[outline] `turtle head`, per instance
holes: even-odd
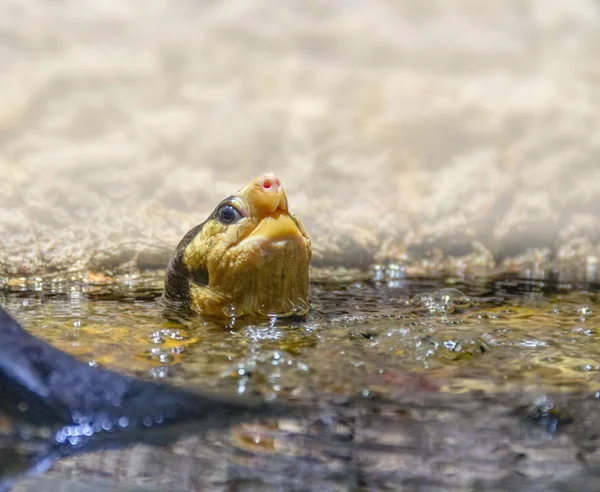
[[[235,194],[221,201],[205,222],[188,232],[179,244],[167,270],[165,285],[165,298],[203,314],[220,317],[236,317],[245,315],[260,316],[303,314],[308,311],[308,270],[311,257],[311,247],[310,240],[300,221],[290,212],[287,197],[279,179],[271,172],[255,179]]]

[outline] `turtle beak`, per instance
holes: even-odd
[[[240,195],[248,205],[251,210],[252,217],[256,219],[258,223],[256,227],[248,237],[255,239],[259,238],[271,242],[303,238],[301,233],[296,223],[289,214],[287,198],[281,183],[275,174],[267,173],[251,182],[247,187],[240,191]]]
[[[263,218],[259,224],[249,236],[249,238],[261,238],[270,242],[276,242],[303,238],[296,224],[290,216],[285,212],[278,210],[272,214]]]
[[[252,210],[252,215],[261,218],[273,213],[279,209],[287,213],[288,209],[287,198],[280,182],[276,175],[272,173],[267,173],[260,177],[255,179],[240,192],[240,196],[245,199]]]

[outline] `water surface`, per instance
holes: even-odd
[[[600,342],[598,336],[600,303],[593,285],[577,291],[568,284],[551,284],[535,281],[483,281],[386,279],[378,271],[334,276],[311,285],[312,310],[306,319],[252,321],[241,319],[226,323],[199,318],[174,320],[166,318],[160,298],[162,278],[153,276],[124,278],[118,283],[100,286],[83,283],[36,284],[33,290],[14,287],[3,295],[3,305],[32,333],[91,364],[146,378],[164,378],[177,385],[231,386],[236,392],[255,391],[270,397],[313,389],[350,393],[391,393],[407,373],[423,375],[446,391],[462,391],[477,388],[493,391],[516,389],[532,391],[571,391],[596,387],[600,377]]]
[[[437,400],[423,404],[434,414],[411,418],[410,422],[393,410],[380,424],[370,418],[366,442],[385,443],[385,432],[402,436],[401,443],[425,424],[429,442],[420,437],[410,452],[395,446],[386,452],[370,450],[360,463],[372,463],[360,472],[368,475],[381,467],[397,470],[392,485],[400,482],[398,461],[420,459],[422,464],[430,461],[438,434],[450,432],[443,423],[450,408],[465,406],[466,415],[457,414],[450,420],[454,426],[474,409],[460,403],[460,395],[477,395],[478,419],[498,413],[495,423],[502,428],[503,405],[519,407],[525,394],[532,405],[542,404],[541,418],[555,431],[560,418],[547,418],[554,404],[545,404],[546,395],[596,395],[600,374],[600,345],[598,338],[600,303],[596,286],[524,280],[405,279],[392,267],[360,272],[339,271],[317,276],[311,287],[312,309],[305,319],[232,320],[226,324],[202,318],[174,319],[165,315],[160,297],[162,282],[161,276],[93,277],[87,282],[26,282],[5,287],[1,302],[29,331],[90,364],[147,379],[155,379],[193,389],[208,388],[240,395],[258,394],[267,399],[313,403],[323,395],[396,402],[414,394],[429,394]],[[305,460],[295,460],[275,470],[267,466],[249,479],[257,455],[298,457],[298,437],[312,434],[307,425],[281,420],[269,426],[248,426],[232,431],[225,452],[221,445],[222,435],[206,442],[197,437],[190,449],[174,453],[208,460],[203,466],[214,469],[216,460],[247,465],[243,474],[227,472],[225,482],[234,490],[253,490],[286,477],[291,465],[297,475]],[[339,457],[330,451],[318,454],[332,490],[346,490],[348,467],[336,468]],[[560,466],[545,468],[547,478],[573,473],[573,451],[555,435],[554,444],[566,454]],[[484,423],[473,421],[473,426],[454,428],[463,447],[478,449],[475,436],[485,431]],[[470,483],[465,471],[450,472],[461,484]],[[349,424],[329,423],[337,436]],[[121,464],[105,465],[103,473],[117,473],[117,468],[125,465]],[[518,440],[527,435],[513,425],[508,427]],[[311,479],[303,484],[316,490],[324,484]],[[495,467],[502,469],[502,462],[490,455]],[[352,441],[364,440],[354,428]],[[173,460],[172,450],[160,459]],[[483,402],[482,396],[499,400]],[[301,472],[299,480],[308,480]]]

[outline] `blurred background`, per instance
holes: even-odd
[[[62,1],[2,0],[0,10],[0,276],[55,275],[86,270],[126,272],[163,267],[180,237],[209,214],[217,202],[263,172],[273,171],[281,178],[292,206],[313,237],[316,265],[368,266],[383,262],[398,262],[410,273],[483,273],[515,269],[535,276],[567,264],[588,278],[596,278],[600,224],[600,3],[596,0],[408,0],[266,1],[66,0]]]

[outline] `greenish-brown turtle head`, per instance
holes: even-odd
[[[237,193],[223,200],[204,223],[189,231],[179,244],[167,269],[164,296],[168,303],[211,316],[222,317],[236,317],[245,315],[260,316],[304,314],[308,309],[308,272],[311,255],[310,241],[300,221],[289,211],[287,198],[279,180],[274,174],[268,173],[254,180]]]

